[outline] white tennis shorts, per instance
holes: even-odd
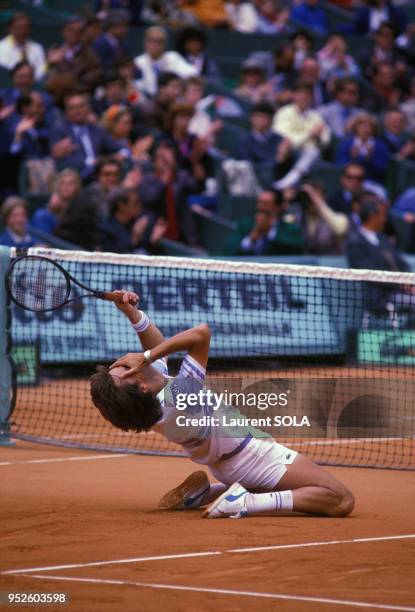
[[[240,453],[230,458],[209,466],[210,471],[215,478],[224,484],[229,485],[238,482],[249,491],[273,491],[287,470],[286,465],[292,464],[298,453],[269,438],[253,438]]]

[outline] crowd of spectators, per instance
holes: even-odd
[[[391,0],[331,1],[349,13],[350,19],[333,27],[325,5],[317,0],[251,0],[197,0],[95,1],[89,14],[69,17],[62,29],[60,43],[45,49],[41,40],[32,40],[30,19],[26,13],[15,13],[9,21],[7,34],[0,40],[0,68],[10,79],[0,91],[0,186],[2,231],[0,244],[28,247],[41,242],[48,233],[84,249],[120,252],[161,253],[164,241],[175,241],[203,254],[193,211],[221,215],[221,198],[238,189],[238,179],[223,170],[225,160],[231,157],[246,176],[253,174],[257,185],[248,195],[256,199],[256,212],[250,217],[238,219],[223,252],[229,255],[347,255],[352,266],[402,269],[398,255],[393,259],[385,245],[391,244],[386,219],[390,210],[408,224],[415,223],[415,186],[391,198],[387,181],[390,164],[415,160],[415,23],[410,22],[404,3]],[[273,52],[255,52],[245,57],[231,79],[222,75],[220,58],[207,50],[211,28],[239,32],[245,36],[266,35],[275,42]],[[338,191],[330,193],[318,174],[318,164],[325,160],[339,175]],[[132,54],[128,42],[130,29],[142,24],[138,31],[142,37],[142,53]],[[365,52],[351,51],[351,36],[365,38]],[[232,152],[220,145],[222,135],[233,128]],[[43,203],[34,207],[24,199],[44,193]],[[371,259],[365,249],[365,242],[383,252]],[[374,215],[378,222],[371,235],[366,226]]]

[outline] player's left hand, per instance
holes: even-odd
[[[127,378],[130,376],[135,374],[139,371],[145,366],[148,365],[148,361],[144,357],[144,353],[128,353],[111,364],[109,368],[110,370],[117,367],[121,366],[127,368],[123,374],[121,375],[121,379]]]

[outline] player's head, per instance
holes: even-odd
[[[97,371],[91,378],[91,395],[93,403],[99,410],[102,416],[116,427],[125,431],[134,431],[138,432],[149,429],[163,416],[160,403],[156,396],[150,389],[145,370],[134,376],[121,379],[121,375],[126,369],[122,367],[117,367],[110,370],[103,366],[98,366]]]

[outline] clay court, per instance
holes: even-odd
[[[345,519],[292,516],[252,517],[242,520],[202,520],[200,511],[170,512],[156,510],[159,497],[195,469],[187,459],[97,453],[30,444],[19,441],[15,447],[0,449],[2,489],[1,517],[3,552],[1,560],[1,592],[65,592],[69,598],[69,605],[48,605],[48,610],[100,611],[129,610],[249,610],[276,609],[294,612],[371,609],[376,610],[415,610],[414,584],[415,576],[414,476],[412,472],[350,468],[328,468],[355,492],[357,503],[353,514]]]

